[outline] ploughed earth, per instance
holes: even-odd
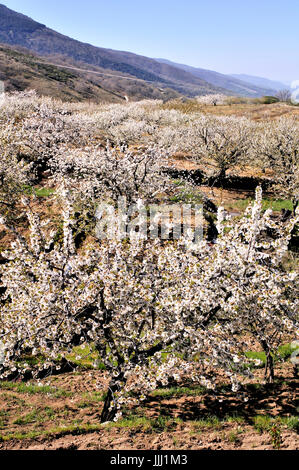
[[[45,450],[146,450],[172,450],[273,449],[299,450],[299,424],[298,420],[299,404],[298,381],[291,363],[288,359],[276,364],[276,379],[273,385],[262,385],[263,368],[257,369],[254,374],[261,380],[248,381],[239,394],[233,393],[225,378],[219,374],[219,386],[216,393],[189,382],[156,390],[140,405],[126,408],[122,419],[116,423],[99,424],[100,415],[108,382],[108,378],[105,371],[80,368],[67,373],[42,379],[38,385],[36,381],[22,382],[0,382],[0,450],[26,449]]]

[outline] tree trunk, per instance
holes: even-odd
[[[272,355],[270,351],[268,351],[266,355],[266,359],[265,374],[264,379],[265,377],[265,382],[268,384],[272,384],[274,381],[275,374],[274,373],[274,363]]]
[[[223,168],[221,168],[217,178],[217,181],[218,185],[222,186],[225,181],[226,177],[226,172],[227,170]]]
[[[105,400],[103,409],[101,414],[101,418],[100,419],[101,423],[113,421],[116,415],[116,411],[117,411],[114,401],[113,391],[111,388],[111,384],[110,384],[107,395]]]
[[[298,200],[294,200],[293,203],[293,213],[294,217],[296,215],[296,211],[299,204],[299,201]]]
[[[100,423],[110,422],[114,420],[118,410],[117,407],[117,399],[115,396],[120,390],[126,381],[123,372],[110,382],[108,392],[105,400],[103,409],[101,414]]]
[[[275,376],[274,371],[274,364],[273,357],[271,349],[267,345],[266,341],[262,341],[261,344],[266,355],[266,361],[264,379],[266,384],[272,384],[274,381]]]

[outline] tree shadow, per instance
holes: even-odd
[[[146,405],[159,415],[175,417],[179,418],[183,421],[192,421],[208,419],[212,416],[222,420],[229,417],[241,417],[248,423],[252,423],[252,418],[257,415],[282,416],[293,416],[297,414],[299,404],[298,387],[298,380],[289,381],[287,383],[282,380],[277,380],[274,384],[268,385],[260,385],[252,384],[244,386],[238,394],[231,391],[230,386],[225,386],[215,392],[211,391],[204,391],[202,395],[196,396],[184,396],[168,398],[159,397],[149,398]]]

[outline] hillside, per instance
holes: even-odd
[[[0,42],[14,46],[22,46],[43,56],[58,56],[66,57],[82,65],[86,64],[121,73],[149,82],[156,87],[170,88],[184,95],[193,96],[214,92],[229,93],[224,88],[215,86],[200,78],[180,68],[168,64],[164,64],[152,59],[131,53],[101,48],[86,44],[70,38],[52,30],[28,17],[9,9],[5,5],[0,5]]]
[[[43,63],[43,59],[31,54],[24,54],[24,53],[4,45],[0,45],[0,78],[5,84],[6,91],[18,91],[26,89],[34,89],[40,94],[71,101],[80,101],[90,99],[95,102],[121,102],[124,98],[119,94],[110,92],[87,78],[83,78],[69,70],[65,70]]]
[[[232,74],[230,76],[235,78],[241,80],[245,81],[258,87],[265,87],[270,88],[276,91],[287,89],[289,88],[287,84],[282,83],[278,81],[271,80],[266,78],[254,76],[243,74]]]
[[[74,67],[69,66],[64,60],[64,66],[57,66],[53,65],[44,58],[25,49],[0,44],[0,80],[4,81],[6,91],[20,91],[26,89],[35,89],[39,94],[61,99],[65,101],[81,101],[90,100],[97,103],[102,102],[115,103],[125,101],[125,96],[129,95],[135,99],[149,98],[154,99],[166,99],[175,98],[181,95],[171,90],[166,90],[162,92],[146,82],[139,82],[123,79],[119,76],[113,77],[100,75],[102,69],[94,67],[95,73],[82,73]],[[56,57],[51,59],[59,62],[59,58]]]
[[[273,94],[275,89],[270,85],[276,82],[267,81],[270,83],[254,83],[244,78],[247,76],[240,76],[234,75],[230,76],[213,71],[200,68],[193,67],[183,64],[174,63],[165,59],[155,59],[161,63],[171,65],[181,69],[195,76],[212,84],[213,86],[225,88],[234,94],[250,97],[256,97]]]

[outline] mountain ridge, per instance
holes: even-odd
[[[248,94],[253,97],[257,97],[263,95],[267,95],[272,93],[276,90],[269,87],[261,86],[259,87],[256,85],[247,81],[238,79],[235,75],[230,75],[222,74],[218,72],[210,70],[173,62],[166,59],[160,58],[156,60],[162,63],[172,64],[177,67],[190,72],[192,74],[207,81],[213,85],[218,86],[222,85],[226,89],[234,93],[240,94],[247,90]]]
[[[79,64],[63,61],[61,57],[43,57],[22,47],[0,44],[0,80],[4,82],[6,91],[21,91],[27,89],[34,89],[41,95],[49,96],[67,101],[79,101],[90,100],[96,102],[107,102],[111,103],[124,101],[130,90],[134,90],[134,99],[173,99],[181,96],[171,89],[164,89],[163,93],[151,85],[133,78],[128,82],[127,77],[117,76],[119,75],[97,76],[107,71],[96,67],[89,67],[95,71],[80,71]]]
[[[15,12],[0,3],[0,42],[13,47],[22,47],[43,57],[54,57],[62,63],[58,66],[65,64],[73,65],[83,68],[92,66],[99,71],[107,70],[117,72],[126,77],[136,78],[145,82],[143,86],[129,87],[129,92],[127,92],[127,85],[122,84],[120,88],[121,93],[124,89],[131,98],[136,99],[160,95],[157,91],[163,89],[164,96],[173,95],[183,95],[189,97],[213,93],[222,93],[227,95],[236,94],[255,97],[263,95],[265,90],[240,81],[232,89],[220,86],[236,79],[230,78],[223,79],[224,75],[213,72],[214,80],[210,73],[206,78],[212,79],[212,83],[193,71],[193,67],[185,66],[183,67],[169,61],[161,61],[124,51],[120,51],[98,47],[76,40],[57,32],[21,13]],[[110,88],[107,79],[103,81]],[[100,86],[102,83],[99,78],[97,82]],[[110,82],[116,82],[113,77]],[[155,90],[149,90],[152,86]]]
[[[262,87],[263,86],[267,86],[272,88],[273,90],[278,91],[287,89],[291,88],[288,85],[283,83],[276,80],[272,80],[264,77],[254,76],[255,75],[239,74],[230,74],[229,76],[243,81],[243,80],[253,84],[254,85]]]
[[[129,52],[116,51],[111,49],[100,48],[68,37],[51,29],[40,23],[36,22],[28,17],[9,9],[4,5],[0,4],[0,42],[14,46],[22,46],[43,56],[62,55],[82,63],[120,72],[141,79],[151,82],[156,85],[168,87],[188,96],[193,96],[210,92],[227,92],[220,88],[214,87],[208,83],[193,76],[182,70],[160,64],[152,59]]]

